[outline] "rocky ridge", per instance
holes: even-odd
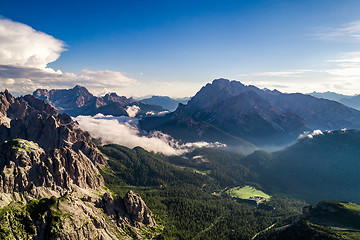
[[[91,140],[91,136],[77,127],[76,123],[66,114],[60,114],[52,107],[43,101],[29,95],[17,98],[13,97],[9,92],[0,93],[0,140],[2,144],[0,148],[0,206],[2,210],[0,217],[0,234],[4,234],[15,240],[19,235],[26,239],[124,239],[131,238],[129,231],[141,237],[138,228],[148,228],[156,224],[152,218],[152,214],[140,197],[132,192],[128,194],[138,196],[138,202],[130,201],[128,196],[123,199],[119,197],[113,202],[107,200],[112,199],[111,194],[105,191],[104,181],[98,169],[106,166],[106,159],[98,150]],[[112,215],[111,208],[117,210],[117,214]],[[132,208],[124,207],[128,204],[136,206]]]
[[[230,81],[226,79],[215,79],[213,82],[206,85],[200,89],[194,97],[185,105],[180,104],[176,111],[165,116],[151,119],[145,119],[140,124],[147,130],[159,130],[170,134],[176,138],[182,139],[181,133],[187,128],[185,127],[178,131],[173,130],[180,126],[191,125],[195,122],[209,124],[230,135],[247,140],[259,146],[276,145],[288,144],[296,141],[299,135],[305,131],[312,129],[328,130],[360,128],[360,112],[335,101],[325,99],[321,99],[300,93],[288,94],[282,93],[276,90],[260,89],[251,85],[245,85],[237,81]],[[199,133],[200,140],[207,140],[202,138]],[[220,143],[223,139],[217,139]]]
[[[138,116],[146,116],[147,112],[158,113],[164,111],[162,107],[139,101],[134,101],[123,96],[119,96],[115,93],[109,93],[102,97],[97,97],[92,94],[84,87],[78,85],[71,89],[54,89],[50,90],[42,89],[38,89],[32,94],[37,98],[45,101],[61,112],[75,117],[79,115],[95,115],[99,113],[106,115],[121,116],[129,116],[127,112],[127,108],[133,106],[139,107]]]

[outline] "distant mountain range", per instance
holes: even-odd
[[[251,85],[247,86],[237,81],[230,81],[226,79],[216,79],[212,83],[202,87],[198,93],[188,101],[186,105],[176,100],[166,97],[155,96],[139,101],[120,96],[115,93],[109,93],[102,97],[97,97],[91,94],[85,87],[77,86],[71,89],[54,90],[38,89],[32,95],[44,100],[62,112],[72,116],[85,115],[94,115],[98,113],[116,116],[148,116],[140,122],[140,127],[145,130],[159,130],[169,134],[175,138],[186,142],[191,141],[200,141],[223,142],[230,146],[241,146],[242,152],[252,152],[255,148],[253,144],[260,146],[273,145],[277,146],[293,142],[305,131],[317,129],[323,130],[350,129],[360,129],[360,112],[335,101],[298,93],[292,94],[285,94],[275,90],[260,89]],[[168,109],[172,110],[176,104],[178,108],[173,112],[161,117],[154,117]],[[339,97],[341,95],[328,94]]]
[[[115,93],[109,93],[102,97],[97,97],[92,94],[84,87],[78,85],[71,89],[54,89],[50,90],[42,89],[37,89],[32,95],[45,101],[56,108],[61,112],[69,114],[70,116],[87,115],[96,115],[97,113],[101,113],[105,115],[122,116],[137,116],[151,114],[157,114],[166,110],[162,108],[162,107],[139,101],[134,101],[123,96],[119,96]]]
[[[189,98],[171,98],[167,96],[153,96],[149,98],[140,99],[140,101],[146,103],[160,106],[166,110],[170,111],[174,111],[178,107],[179,103],[185,104],[191,99]]]
[[[360,110],[360,95],[356,95],[352,96],[340,94],[333,92],[314,92],[309,94],[310,95],[318,98],[322,98],[337,101],[347,106],[351,107],[355,109]]]
[[[140,124],[142,128],[149,130],[154,129],[163,131],[170,134],[176,138],[187,140],[191,136],[197,140],[202,139],[207,140],[207,129],[216,129],[226,134],[247,140],[257,145],[282,144],[296,140],[299,135],[306,130],[315,129],[329,130],[347,128],[360,128],[360,112],[337,102],[297,93],[293,94],[285,94],[278,91],[262,90],[254,86],[247,86],[237,81],[230,81],[226,79],[217,79],[205,86],[189,101],[187,105],[180,104],[176,111],[161,117],[144,119]],[[197,126],[204,126],[208,126],[199,131]],[[222,141],[219,136],[218,141]]]

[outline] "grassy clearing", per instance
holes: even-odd
[[[235,187],[228,190],[225,192],[228,194],[232,197],[237,198],[249,200],[255,200],[256,197],[260,197],[266,200],[266,201],[270,200],[271,196],[253,187],[246,185],[248,186],[240,187]]]
[[[339,202],[339,204],[343,206],[343,208],[353,211],[354,214],[360,215],[360,206],[356,204],[349,202]]]

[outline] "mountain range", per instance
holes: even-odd
[[[175,110],[178,107],[179,103],[185,104],[191,99],[189,98],[171,98],[167,96],[151,96],[150,98],[146,98],[140,99],[140,101],[146,103],[154,105],[161,106],[162,108],[171,112]]]
[[[38,89],[34,91],[33,96],[46,101],[49,104],[56,108],[60,112],[66,113],[71,116],[86,115],[95,115],[99,113],[106,115],[121,116],[128,116],[132,117],[137,116],[146,116],[146,114],[156,114],[165,111],[162,107],[139,101],[134,101],[123,96],[119,96],[115,93],[109,93],[102,97],[97,97],[92,94],[84,87],[78,85],[71,89],[54,89],[50,90],[42,89]]]
[[[360,95],[356,95],[352,96],[340,94],[332,92],[315,92],[308,94],[310,95],[318,98],[322,98],[337,101],[345,105],[355,109],[360,110]]]
[[[178,106],[174,112],[159,117],[155,115],[165,112],[163,107],[152,104],[162,104],[166,108],[175,103],[173,99],[166,97],[152,96],[154,97],[140,101],[136,101],[113,93],[107,94],[102,97],[95,97],[86,88],[79,86],[66,90],[52,90],[38,89],[32,94],[55,107],[61,112],[67,113],[72,116],[85,115],[94,115],[98,113],[116,116],[142,116],[143,118],[140,122],[140,128],[148,131],[159,130],[169,134],[173,137],[186,142],[191,141],[216,141],[225,143],[231,147],[238,146],[242,149],[254,150],[247,142],[260,146],[278,146],[294,142],[302,132],[317,129],[323,130],[350,129],[360,129],[360,112],[338,102],[299,93],[287,94],[274,90],[260,89],[251,85],[247,86],[237,81],[230,81],[226,79],[216,79],[212,83],[202,87],[198,93],[188,101],[186,105],[176,102]]]
[[[186,105],[180,104],[176,111],[161,117],[147,118],[140,122],[140,126],[147,130],[158,130],[166,132],[176,138],[186,140],[183,135],[191,136],[195,139],[209,140],[206,136],[207,129],[200,131],[193,126],[211,126],[229,135],[244,139],[260,146],[273,144],[278,145],[295,141],[299,135],[305,131],[313,129],[329,130],[347,128],[360,128],[360,112],[337,102],[325,99],[321,99],[300,93],[290,94],[285,94],[275,90],[263,90],[251,85],[247,86],[237,81],[230,81],[226,79],[217,79],[202,88]],[[182,134],[185,132],[192,132],[192,134]],[[221,141],[221,136],[218,136],[218,141]]]
[[[6,91],[0,94],[0,209],[0,238],[7,239],[155,239],[287,239],[292,236],[296,239],[312,238],[333,239],[343,235],[345,239],[359,238],[357,222],[360,206],[347,202],[321,202],[312,207],[306,206],[301,215],[301,209],[306,205],[305,201],[312,203],[324,200],[344,200],[360,203],[358,175],[360,169],[359,160],[360,130],[315,131],[304,135],[294,144],[282,150],[274,152],[256,151],[249,155],[245,155],[214,148],[199,148],[179,156],[167,156],[146,151],[140,147],[132,149],[117,145],[96,146],[89,133],[82,131],[70,116],[57,110],[43,100],[28,95],[16,98]],[[206,105],[205,109],[220,109],[228,104],[246,113],[255,113],[269,121],[284,113],[281,109],[275,108],[272,103],[252,90],[237,94],[239,82],[234,83],[236,87],[227,87],[227,80],[221,80],[219,84],[225,84],[224,91],[234,93],[235,97],[217,96],[225,104],[217,106],[220,100],[197,98],[192,104],[182,105],[173,114],[178,114],[182,108],[191,113],[192,107]],[[268,194],[270,200],[257,205],[255,196],[243,198],[228,194],[229,190],[251,189],[249,185]],[[192,127],[206,126],[213,131],[243,143],[251,144],[233,136],[206,122],[198,120]],[[287,114],[289,120],[297,122],[299,117]],[[282,94],[276,91],[259,90],[275,95]],[[190,118],[184,114],[183,119]]]

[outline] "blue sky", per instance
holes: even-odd
[[[305,1],[135,1],[37,1],[33,0],[23,1],[0,0],[0,14],[6,27],[0,34],[0,49],[13,51],[11,60],[0,50],[0,65],[7,66],[0,70],[0,78],[2,85],[19,94],[30,93],[37,87],[50,88],[68,88],[77,83],[82,84],[96,94],[102,94],[108,91],[114,91],[121,95],[140,96],[151,94],[169,95],[178,97],[194,95],[205,83],[221,77],[238,80],[244,83],[287,92],[335,91],[347,94],[360,94],[360,1],[323,1],[319,0]],[[22,32],[27,32],[23,39],[33,39],[29,41],[18,41],[19,47],[14,47],[11,38],[16,38]],[[32,56],[38,56],[42,61],[33,62]],[[33,47],[34,41],[42,41],[37,48]],[[25,49],[31,49],[31,54]]]

